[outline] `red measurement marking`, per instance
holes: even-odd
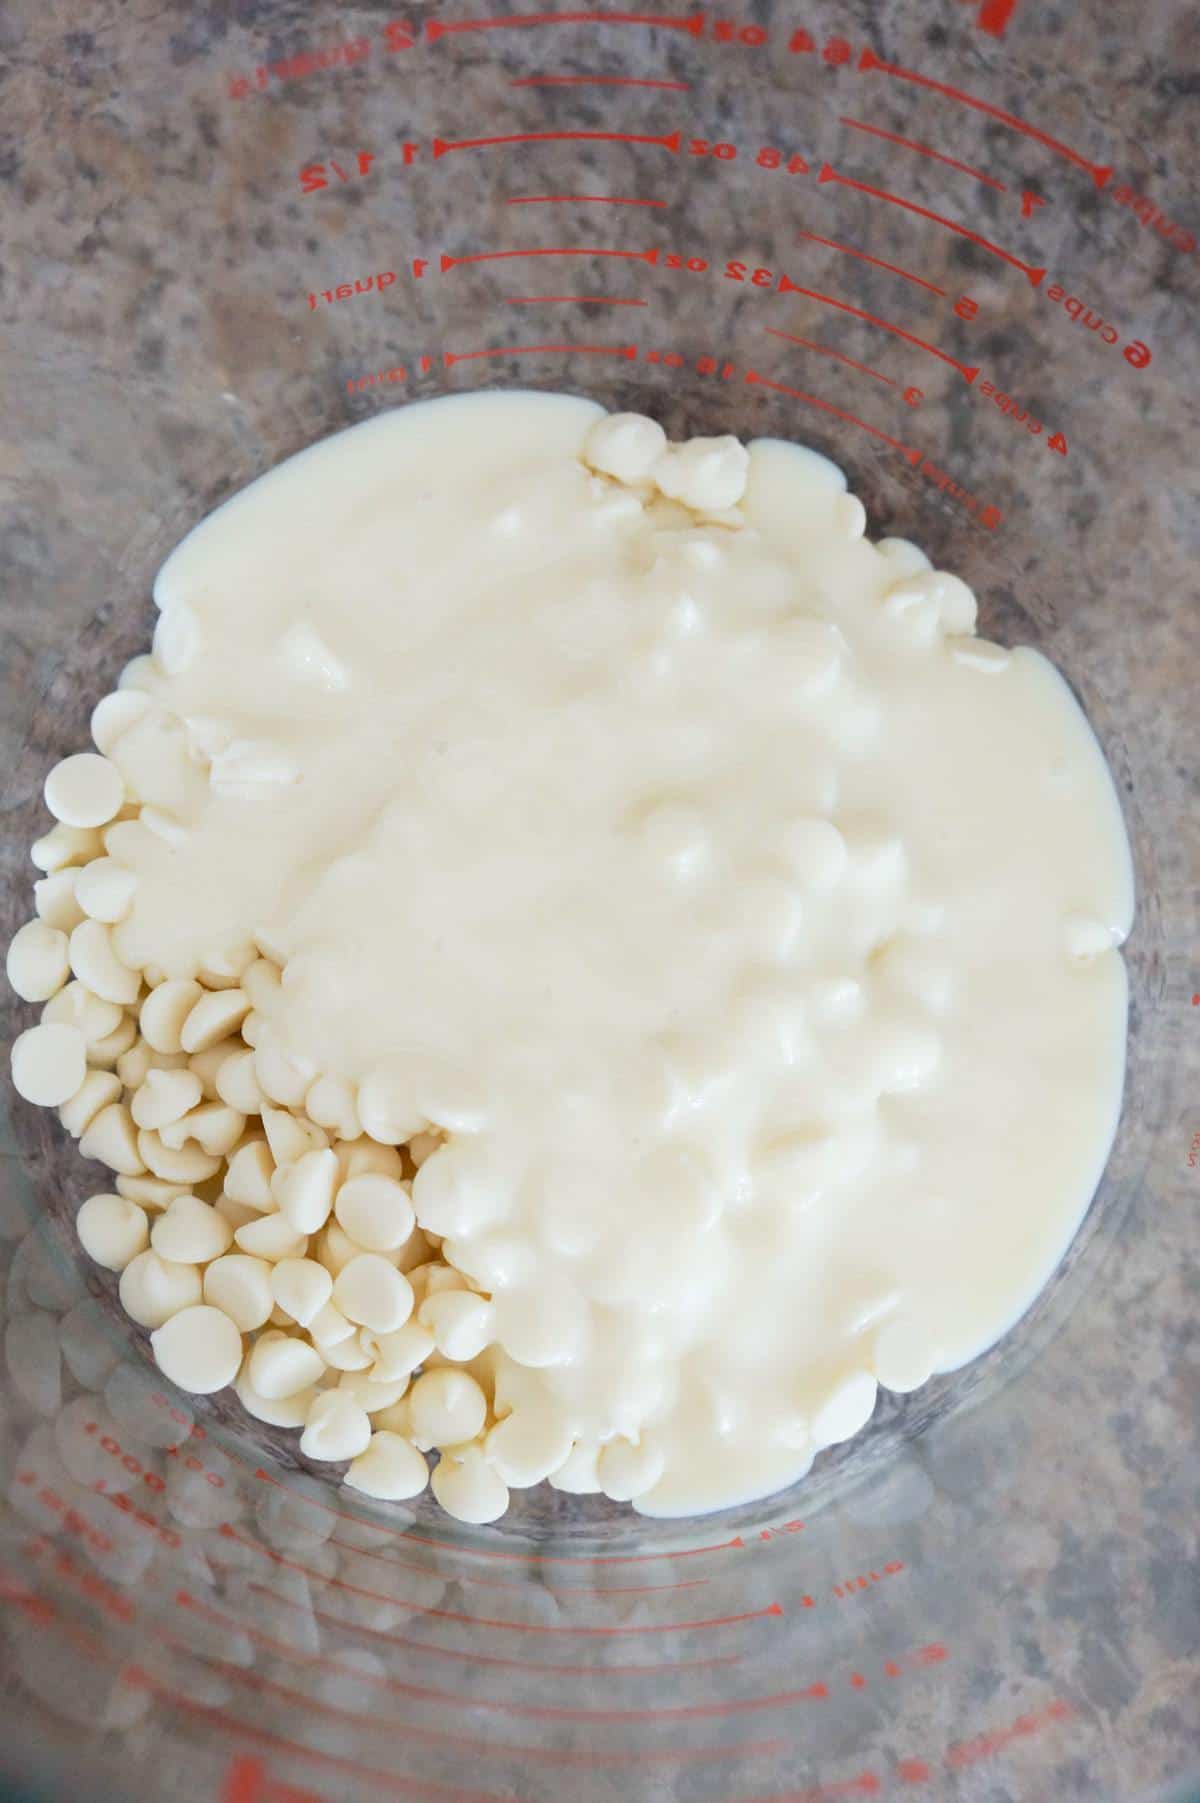
[[[402,1645],[421,1653],[470,1659],[472,1663],[500,1665],[519,1670],[593,1677],[600,1671],[604,1676],[661,1673],[661,1666],[560,1666],[479,1655],[473,1652],[450,1652],[433,1644],[361,1627],[360,1631],[393,1644]],[[515,1704],[474,1696],[472,1708],[532,1718],[592,1720],[652,1719],[690,1713],[678,1710],[593,1710],[545,1705]],[[255,1643],[284,1656],[291,1657],[295,1650],[249,1623],[238,1621],[198,1602],[186,1592],[177,1593],[175,1602],[223,1629],[247,1635]],[[426,1685],[418,1685],[393,1677],[382,1676],[371,1679],[401,1695],[460,1708],[463,1700],[461,1693]],[[311,1663],[345,1671],[337,1661],[310,1654]],[[250,1586],[256,1593],[274,1597],[275,1602],[287,1601],[258,1586]],[[342,1618],[325,1616],[314,1610],[314,1618],[340,1624]],[[302,1605],[287,1604],[306,1613]]]
[[[828,1701],[831,1694],[828,1682],[816,1681],[805,1687],[767,1696],[703,1704],[646,1708],[594,1708],[548,1704],[513,1703],[474,1696],[471,1707],[523,1718],[588,1722],[656,1722],[694,1720],[710,1717],[761,1712],[805,1701]],[[269,1650],[288,1655],[292,1650],[250,1624],[235,1621],[180,1591],[175,1601],[220,1627],[240,1631]],[[459,1707],[463,1700],[460,1693],[387,1676],[369,1676],[367,1680],[411,1699]],[[601,1670],[606,1678],[612,1672],[661,1671],[661,1667],[536,1667],[540,1669],[594,1676]],[[946,1660],[947,1651],[941,1644],[917,1649],[909,1658],[917,1667]],[[425,1643],[363,1629],[376,1637],[424,1651],[444,1652]],[[848,1679],[853,1688],[866,1688],[868,1680],[856,1671]],[[344,1670],[337,1662],[312,1655],[312,1662]],[[485,1661],[530,1669],[524,1661],[499,1661],[492,1659]],[[895,1676],[902,1668],[892,1662]],[[258,1586],[252,1588],[269,1596]]]
[[[547,1675],[592,1677],[601,1672],[606,1680],[613,1676],[661,1676],[662,1664],[575,1664],[532,1660],[524,1655],[518,1658],[480,1652],[476,1648],[458,1649],[374,1628],[313,1608],[310,1613],[316,1621],[340,1631],[357,1633],[391,1646],[402,1647],[424,1656],[465,1661],[473,1666],[482,1665]],[[689,1661],[672,1661],[671,1671],[708,1669],[736,1665],[742,1662],[741,1654],[725,1654]],[[248,1586],[253,1593],[268,1597],[275,1603],[308,1615],[310,1609],[257,1584]]]
[[[1045,268],[1032,267],[987,239],[956,222],[896,195],[841,175],[827,163],[822,166],[818,179],[818,183],[835,182],[876,197],[926,218],[975,243],[1011,266],[1020,270],[1035,288],[1040,285],[1046,273]]]
[[[1098,188],[1105,188],[1112,175],[1112,167],[1095,164],[1055,138],[1014,115],[975,96],[907,69],[885,63],[868,47],[861,52],[858,66],[861,71],[877,71],[928,89],[983,113],[1036,142],[1089,173]]]
[[[943,298],[947,291],[924,278],[895,265],[871,256],[857,249],[800,228],[797,233],[798,238],[818,243],[895,274]]]
[[[75,1565],[66,1551],[56,1546],[46,1536],[39,1536],[38,1540],[26,1543],[23,1549],[24,1556],[31,1561],[49,1556],[55,1575],[69,1578],[72,1584],[116,1620],[126,1623],[133,1621],[139,1613],[132,1601],[125,1595],[113,1589],[97,1577]],[[8,1581],[13,1584],[17,1581],[9,1576]]]
[[[808,1787],[783,1794],[739,1798],[736,1803],[842,1803],[843,1799],[861,1796],[876,1796],[882,1791],[880,1776],[872,1771],[864,1771],[851,1778]]]
[[[463,1546],[410,1532],[403,1537],[424,1545],[435,1546],[452,1552],[510,1562],[595,1567],[624,1564],[678,1560],[745,1548],[745,1540],[739,1535],[725,1542],[667,1552],[624,1555],[569,1556],[502,1552]],[[637,347],[630,347],[635,359]]]
[[[1056,1699],[1039,1711],[1020,1716],[1006,1727],[984,1733],[969,1741],[956,1743],[947,1749],[944,1756],[944,1764],[951,1770],[976,1763],[1002,1750],[1014,1740],[1035,1735],[1052,1722],[1068,1718],[1073,1714],[1072,1706],[1063,1699]]]
[[[683,31],[698,38],[703,35],[705,23],[704,13],[698,13],[682,17],[590,11],[503,16],[495,18],[444,23],[431,19],[426,21],[427,40],[434,43],[447,34],[560,24],[636,25]]]
[[[195,1715],[235,1737],[274,1748],[288,1755],[301,1757],[369,1781],[376,1786],[379,1796],[410,1794],[438,1799],[440,1803],[512,1803],[497,1793],[474,1791],[403,1777],[346,1756],[334,1754],[285,1737],[231,1715],[228,1711],[207,1705],[171,1688],[140,1668],[128,1667],[126,1673],[127,1681],[169,1700],[173,1706]]]
[[[743,378],[746,383],[760,385],[789,396],[847,422],[860,427],[902,454],[909,463],[915,465],[921,461],[922,452],[908,447],[879,429],[819,398],[767,379],[753,370],[748,370]]]
[[[585,353],[615,355],[635,362],[637,355],[637,347],[632,345],[619,347],[577,344],[554,344],[548,343],[521,347],[502,346],[465,353],[443,352],[444,366],[448,369],[463,361],[503,356],[517,356],[540,353]]]
[[[769,334],[835,359],[890,386],[896,386],[895,381],[871,367],[858,362],[835,349],[818,344],[799,336],[783,332],[774,328],[766,327]],[[769,1531],[764,1531],[760,1538],[769,1538]]]
[[[967,366],[938,347],[895,325],[850,304],[819,292],[798,286],[785,275],[780,276],[778,293],[796,293],[850,314],[866,322],[873,324],[910,343],[958,370],[968,384],[973,384],[979,372],[978,366]]]
[[[485,1627],[522,1633],[558,1633],[605,1637],[644,1633],[682,1632],[721,1627],[783,1615],[782,1607],[777,1603],[756,1611],[686,1622],[603,1625],[564,1623],[541,1624],[482,1617],[436,1607],[415,1604],[400,1597],[386,1597],[389,1601],[409,1609],[415,1614],[474,1627]],[[269,1560],[273,1564],[321,1581],[330,1588],[380,1601],[380,1593],[335,1577],[328,1578],[296,1561],[247,1539],[226,1523],[219,1531],[221,1535]]]
[[[868,1590],[870,1584],[877,1584],[883,1581],[880,1572],[872,1570],[864,1575],[860,1574],[833,1587],[833,1595],[840,1600],[847,1596]],[[896,1575],[905,1569],[904,1561],[893,1560],[882,1566],[882,1576]]]
[[[261,1759],[247,1755],[235,1755],[229,1763],[224,1783],[220,1792],[218,1803],[271,1803],[271,1799],[278,1799],[278,1803],[324,1803],[314,1792],[298,1790],[295,1786],[280,1787],[275,1785]]]
[[[681,144],[681,132],[663,136],[595,131],[556,131],[506,134],[492,137],[453,141],[433,138],[432,153],[434,160],[455,151],[492,147],[509,144],[522,143],[571,141],[593,141],[651,145],[665,148],[678,155]]]
[[[979,0],[979,7],[976,25],[983,32],[998,38],[1004,35],[1016,9],[1017,0]],[[967,0],[967,4],[976,4],[978,0]]]
[[[512,1704],[474,1697],[473,1707],[514,1716],[614,1721],[629,1718],[643,1720],[689,1715],[706,1711],[676,1710],[615,1710],[599,1711]],[[246,1634],[251,1640],[277,1654],[290,1658],[295,1649],[278,1641],[246,1621],[238,1621],[198,1602],[185,1591],[178,1591],[174,1602],[227,1631]],[[486,1753],[508,1753],[521,1758],[538,1759],[556,1756],[551,1751],[464,1738],[459,1730],[450,1733],[403,1724],[403,1730],[410,1737],[471,1748]],[[36,1593],[20,1587],[11,1575],[0,1572],[0,1599],[16,1603],[33,1619],[45,1625],[56,1618],[53,1607]],[[444,1704],[459,1710],[463,1700],[459,1693],[408,1683],[397,1679],[367,1673],[367,1680],[414,1700]],[[568,1762],[604,1763],[627,1759],[640,1762],[646,1759],[697,1762],[728,1755],[722,1751],[702,1749],[681,1753],[598,1755],[583,1753],[570,1755]],[[491,1659],[471,1653],[472,1663],[506,1664],[516,1669],[574,1671],[582,1675],[594,1675],[596,1667],[555,1667],[531,1666],[529,1661]],[[756,1745],[744,1744],[728,1750],[728,1754],[779,1753],[785,1743],[774,1741]],[[94,1599],[98,1582],[74,1571],[67,1560],[65,1572]],[[153,1636],[167,1645],[189,1652],[189,1645],[157,1627]],[[441,1653],[445,1650],[393,1636],[381,1636],[408,1646],[422,1653]],[[310,1663],[334,1670],[345,1670],[336,1662],[314,1653]],[[295,1694],[258,1677],[250,1682],[290,1697]],[[644,1673],[660,1671],[661,1667],[613,1668],[605,1666],[604,1672],[634,1670]],[[279,1602],[284,1600],[256,1585],[250,1588]],[[812,1694],[825,1693],[825,1686],[814,1686]],[[61,1555],[56,1568],[65,1570]],[[216,1664],[230,1664],[216,1655]]]
[[[571,1753],[556,1747],[530,1746],[466,1736],[460,1728],[441,1730],[348,1709],[297,1691],[262,1674],[239,1667],[234,1668],[218,1657],[216,1663],[237,1671],[239,1684],[338,1720],[398,1731],[406,1738],[443,1746],[449,1745],[489,1756],[508,1756],[528,1762],[549,1761],[563,1765],[676,1764],[700,1764],[744,1756],[779,1754],[787,1743],[780,1740],[683,1749],[601,1751],[590,1748]],[[392,1679],[374,1679],[389,1690],[420,1692],[420,1688],[401,1685]],[[447,1700],[460,1710],[465,1699],[450,1695]]]
[[[596,76],[570,75],[566,76],[539,76],[511,80],[509,86],[517,88],[547,86],[586,86],[591,85],[632,87],[683,92],[690,90],[690,82],[613,76]]]
[[[667,203],[661,200],[644,198],[616,197],[601,195],[540,195],[509,198],[505,204],[556,204],[581,202],[657,208],[664,208]]]
[[[1191,1001],[1191,1006],[1200,1006],[1200,994],[1193,994]]]
[[[710,1580],[700,1577],[693,1579],[676,1579],[667,1583],[624,1586],[593,1586],[578,1584],[538,1586],[548,1594],[557,1597],[643,1595],[667,1591],[705,1587]],[[376,1561],[386,1568],[412,1570],[426,1577],[440,1578],[442,1574],[430,1566],[397,1558],[390,1553],[355,1547],[332,1536],[328,1544],[358,1558]],[[454,1581],[486,1588],[496,1588],[528,1591],[528,1585],[525,1581],[488,1577],[469,1573],[456,1575]]]
[[[1003,523],[1004,515],[995,504],[982,501],[953,480],[947,472],[940,469],[926,457],[922,457],[919,464],[919,473],[934,483],[942,493],[957,501],[979,521],[987,530],[993,530]],[[841,1596],[843,1592],[835,1586],[835,1594]],[[856,1586],[847,1586],[848,1593],[852,1593]]]
[[[888,141],[967,174],[998,191],[1007,192],[1007,184],[983,172],[921,144],[862,121],[841,115],[840,124]]]
[[[51,1603],[38,1592],[29,1588],[14,1578],[6,1578],[0,1584],[0,1600],[20,1610],[30,1623],[48,1626],[57,1616]]]
[[[586,247],[555,247],[540,249],[519,249],[473,254],[457,257],[442,253],[440,260],[441,273],[446,273],[457,266],[493,260],[508,260],[526,257],[604,257],[628,260],[638,260],[654,266],[658,259],[658,248],[640,251]]]
[[[570,295],[572,296],[550,296],[516,297],[508,298],[505,304],[512,305],[547,304],[564,304],[569,303],[590,305],[643,307],[649,304],[644,299]]]

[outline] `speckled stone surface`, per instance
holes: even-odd
[[[319,436],[413,397],[503,382],[562,387],[656,412],[673,428],[801,437],[843,460],[878,533],[905,532],[977,586],[986,631],[1046,647],[1081,694],[1118,774],[1139,870],[1128,1105],[1102,1192],[1059,1279],[1003,1347],[907,1401],[790,1495],[705,1522],[655,1526],[608,1507],[532,1501],[496,1529],[456,1537],[433,1512],[353,1505],[221,1399],[171,1415],[102,1278],[73,1268],[69,1218],[99,1177],[46,1121],[13,1104],[0,1195],[6,1377],[0,1570],[6,1600],[3,1762],[53,1795],[259,1799],[412,1797],[639,1803],[817,1803],[861,1795],[955,1803],[1131,1803],[1200,1797],[1200,1347],[1196,1253],[1200,1192],[1200,809],[1200,593],[1197,586],[1195,168],[1200,18],[1184,0],[1103,8],[992,0],[744,6],[638,24],[640,14],[464,31],[488,6],[379,7],[49,0],[1,16],[2,366],[4,928],[25,917],[40,784],[49,761],[83,742],[90,705],[149,638],[153,570],[188,525],[254,475]],[[28,1020],[4,998],[6,1041]]]

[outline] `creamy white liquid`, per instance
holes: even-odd
[[[717,524],[591,473],[579,453],[601,410],[582,400],[511,391],[407,407],[317,445],[252,485],[191,533],[159,573],[156,657],[128,674],[164,704],[111,751],[136,796],[164,812],[166,838],[131,820],[110,853],[138,873],[135,905],[114,940],[129,963],[189,976],[261,932],[285,979],[261,1013],[257,1052],[388,1095],[398,1138],[432,1124],[450,1135],[414,1185],[418,1219],[496,1300],[495,1410],[554,1411],[577,1440],[584,1488],[596,1447],[622,1435],[664,1456],[664,1474],[636,1505],[658,1515],[707,1509],[764,1494],[803,1474],[818,1447],[861,1426],[879,1378],[903,1389],[976,1356],[1015,1322],[1060,1260],[1095,1188],[1117,1122],[1123,1071],[1132,866],[1103,755],[1063,680],[1033,651],[998,652],[970,636],[970,594],[950,581],[940,604],[905,580],[929,568],[912,546],[870,544],[839,472],[814,454],[767,440],[752,446],[745,504]]]

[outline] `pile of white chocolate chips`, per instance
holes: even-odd
[[[258,1420],[300,1430],[303,1455],[346,1464],[345,1482],[382,1500],[432,1492],[461,1521],[495,1520],[515,1487],[541,1482],[680,1512],[774,1489],[870,1417],[879,1381],[907,1390],[996,1337],[1048,1272],[1086,1201],[1119,1093],[1123,989],[1102,968],[1124,928],[1118,826],[1095,743],[1053,672],[975,640],[972,594],[900,540],[872,547],[838,472],[811,454],[703,438],[672,448],[652,421],[542,396],[488,397],[409,410],[294,459],[184,542],[154,642],[92,714],[93,750],[65,758],[45,780],[54,827],[33,845],[35,913],[7,953],[10,984],[42,1014],[12,1047],[13,1081],[116,1177],[77,1212],[83,1249],[112,1272],[165,1377],[199,1395],[229,1386]],[[987,1092],[1008,1022],[1061,971],[1077,1002],[1076,1093],[1031,1103],[1024,1130],[1083,1147],[1077,1166],[1048,1173],[1059,1214],[1035,1193],[1007,1239],[984,1192],[962,1228],[952,1213],[985,1184],[1022,1191],[963,1098]],[[286,606],[242,624],[226,714],[204,711],[203,682],[223,698],[203,557],[256,555],[254,496],[300,535]],[[363,480],[386,512],[393,442],[410,534],[392,558],[375,622],[362,550],[348,610],[333,575],[303,569],[306,468],[334,545],[363,530]],[[1015,746],[1043,710],[1060,784],[1039,812],[1029,775],[1006,851],[1002,742],[952,788],[975,715],[1011,683]],[[477,569],[507,606],[532,597],[508,640],[483,647],[475,694],[440,701],[446,733],[394,711],[470,669]],[[465,1083],[414,1089],[403,1057],[420,1010]],[[371,806],[351,833],[346,735],[387,718],[361,764]],[[440,478],[462,483],[470,522],[425,526]],[[943,849],[960,829],[957,808],[975,860],[955,904]],[[217,829],[238,837],[223,880],[197,901]],[[927,855],[903,807],[925,795],[936,832]],[[1057,838],[1064,881],[1038,889],[1037,861]],[[1035,1042],[1013,1038],[1031,1087],[1046,1087]],[[401,600],[428,572],[429,613],[400,618]],[[1007,869],[1031,920],[1005,919]],[[985,951],[1029,927],[1012,964]],[[252,567],[224,625],[259,593]],[[221,932],[203,948],[205,911],[222,908]],[[972,1036],[970,1005],[991,1016],[990,1037]],[[966,1086],[938,1107],[948,1066]],[[763,510],[740,512],[751,471]]]

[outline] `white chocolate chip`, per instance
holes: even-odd
[[[360,1085],[358,1100],[358,1112],[366,1133],[385,1146],[402,1144],[429,1124],[417,1108],[403,1068],[386,1065],[372,1070]]]
[[[274,1174],[272,1188],[281,1212],[298,1233],[310,1234],[319,1230],[330,1216],[338,1171],[336,1156],[330,1149],[305,1152],[296,1162],[281,1166]]]
[[[209,1155],[192,1143],[178,1149],[167,1145],[157,1131],[143,1128],[137,1134],[137,1147],[143,1164],[153,1175],[170,1182],[195,1185],[215,1175],[220,1169],[221,1161],[219,1157]]]
[[[118,1195],[98,1194],[86,1200],[81,1206],[76,1217],[76,1232],[85,1252],[97,1263],[111,1270],[122,1272],[136,1256],[145,1251],[149,1243],[149,1228],[145,1212],[134,1203]]]
[[[205,1265],[221,1257],[233,1242],[233,1231],[228,1222],[209,1204],[190,1194],[185,1194],[174,1199],[163,1214],[157,1218],[151,1231],[151,1245],[161,1256],[174,1262]]]
[[[630,1501],[652,1489],[662,1476],[665,1466],[665,1456],[661,1447],[652,1446],[643,1441],[636,1445],[622,1437],[616,1437],[601,1448],[596,1464],[597,1474],[604,1494],[616,1501]]]
[[[173,979],[154,988],[141,1006],[139,1023],[142,1035],[155,1051],[166,1053],[180,1053],[183,1049],[181,1035],[184,1024],[193,1007],[203,994],[200,984],[190,979]]]
[[[223,1102],[216,1083],[226,1062],[240,1053],[242,1043],[238,1037],[232,1036],[204,1050],[190,1055],[186,1054],[187,1066],[199,1078],[206,1100],[214,1103]]]
[[[208,1102],[195,1107],[183,1116],[163,1126],[159,1131],[164,1144],[178,1151],[192,1141],[211,1157],[224,1158],[238,1146],[246,1130],[246,1116],[222,1103]],[[188,1073],[196,1078],[197,1073],[193,1070]]]
[[[373,1433],[366,1451],[355,1458],[345,1476],[346,1484],[372,1497],[382,1500],[406,1500],[421,1494],[430,1478],[426,1460],[408,1440],[393,1432],[379,1430]]]
[[[440,1367],[417,1377],[408,1396],[415,1443],[429,1447],[455,1446],[473,1439],[483,1429],[487,1408],[486,1397],[480,1385],[469,1372],[451,1367]]]
[[[351,1337],[321,1347],[322,1355],[331,1368],[340,1372],[356,1373],[369,1371],[373,1362],[371,1356],[362,1346],[360,1337],[356,1334]]]
[[[347,1179],[338,1191],[334,1208],[338,1223],[351,1240],[363,1250],[381,1252],[393,1250],[406,1242],[415,1226],[415,1216],[408,1190],[393,1178],[375,1173],[366,1173]]]
[[[208,1049],[235,1032],[250,1009],[249,999],[241,988],[229,988],[205,994],[197,1001],[186,1017],[180,1032],[182,1049],[190,1053],[197,1053]]]
[[[105,757],[93,751],[71,755],[56,765],[47,778],[44,792],[47,806],[61,823],[77,828],[96,828],[111,820],[125,801],[124,784],[119,770]]]
[[[6,962],[6,971],[9,984],[21,999],[30,1002],[45,1002],[58,993],[67,981],[70,969],[69,942],[66,934],[40,920],[33,920],[19,929],[9,945]]]
[[[313,1142],[304,1124],[286,1110],[275,1107],[264,1107],[261,1115],[272,1157],[276,1165],[281,1167],[295,1163],[313,1149]]]
[[[81,911],[91,919],[107,924],[114,924],[124,919],[130,910],[137,887],[137,874],[106,857],[88,863],[78,872],[75,883],[75,895]]]
[[[913,1321],[904,1317],[895,1317],[883,1323],[875,1337],[872,1361],[876,1378],[883,1387],[895,1393],[908,1393],[918,1388],[928,1380],[934,1368],[934,1353],[928,1337]]]
[[[566,1417],[554,1408],[530,1408],[518,1410],[495,1424],[487,1435],[484,1446],[486,1456],[505,1483],[512,1487],[529,1487],[544,1480],[563,1465],[572,1449],[572,1437]]]
[[[334,1280],[333,1301],[348,1319],[377,1333],[390,1333],[401,1327],[412,1312],[413,1294],[409,1281],[379,1254],[363,1253],[350,1260]]]
[[[307,1250],[308,1240],[306,1235],[296,1233],[283,1214],[265,1214],[237,1229],[234,1237],[241,1250],[272,1263],[285,1259],[303,1258]]]
[[[41,1024],[25,1031],[13,1043],[11,1057],[13,1086],[25,1100],[44,1107],[58,1106],[67,1102],[80,1090],[87,1074],[87,1049],[83,1034],[74,1026],[57,1024]]]
[[[385,1146],[364,1135],[352,1142],[338,1145],[339,1163],[343,1181],[370,1173],[386,1176],[398,1181],[404,1178],[404,1161],[396,1146]]]
[[[55,872],[34,883],[35,910],[39,919],[47,926],[69,935],[86,915],[76,896],[77,881],[82,872],[70,866]]]
[[[713,438],[697,437],[665,450],[653,467],[652,478],[661,493],[695,512],[709,514],[735,507],[744,495],[749,465],[749,454],[736,438],[727,435]]]
[[[166,1261],[150,1248],[136,1255],[125,1268],[120,1278],[119,1293],[122,1306],[136,1323],[151,1330],[156,1329],[181,1310],[198,1304],[202,1297],[201,1275],[195,1266]]]
[[[91,734],[98,751],[106,757],[110,756],[119,739],[145,715],[151,706],[150,697],[142,691],[130,689],[116,691],[102,698],[93,710],[90,725]]]
[[[78,1027],[90,1047],[106,1039],[120,1028],[125,1013],[119,1005],[96,996],[82,983],[76,980],[69,983],[44,1006],[41,1018],[44,1023],[54,1022]]]
[[[260,1114],[266,1100],[255,1075],[254,1054],[252,1048],[240,1052],[235,1051],[222,1061],[215,1077],[215,1084],[219,1098],[228,1105],[239,1110],[244,1115]]]
[[[135,1043],[137,1036],[136,1023],[132,1015],[125,1015],[118,1026],[109,1034],[88,1042],[88,1062],[95,1067],[107,1070],[114,1069],[119,1060]]]
[[[408,1377],[387,1381],[377,1380],[370,1369],[365,1368],[355,1371],[343,1371],[338,1382],[338,1389],[348,1394],[371,1416],[393,1407],[405,1394],[408,1388]]]
[[[353,1460],[366,1451],[372,1436],[370,1420],[365,1411],[350,1395],[339,1389],[320,1393],[310,1407],[300,1445],[301,1452],[309,1457],[329,1461]]]
[[[280,1106],[289,1108],[301,1106],[308,1089],[317,1073],[309,1060],[287,1053],[275,1040],[260,1035],[255,1040],[256,1077],[264,1093]],[[249,1041],[248,1018],[243,1023],[243,1037]]]
[[[148,1071],[144,1082],[130,1102],[130,1112],[138,1127],[158,1130],[180,1119],[199,1103],[202,1093],[198,1078],[188,1070],[162,1070],[153,1068]]]
[[[127,1106],[121,1103],[114,1103],[101,1110],[88,1125],[79,1142],[80,1153],[85,1158],[97,1160],[125,1176],[139,1176],[147,1169],[139,1147],[139,1138]]]
[[[273,1301],[271,1278],[272,1266],[264,1260],[239,1252],[218,1257],[206,1267],[203,1280],[204,1300],[228,1314],[242,1332],[252,1332],[265,1325],[271,1316]]]
[[[93,828],[75,828],[60,823],[31,846],[31,858],[36,866],[48,874],[72,865],[80,865],[101,854],[104,845],[100,832]]]
[[[372,1375],[378,1381],[391,1381],[406,1378],[435,1351],[433,1335],[413,1317],[401,1327],[389,1334],[376,1334],[366,1329],[361,1330],[360,1341],[373,1360]]]
[[[247,1363],[247,1380],[257,1393],[268,1400],[277,1400],[293,1396],[316,1383],[325,1371],[325,1362],[320,1353],[306,1341],[281,1332],[270,1331],[260,1334],[251,1351]]]
[[[313,1401],[319,1392],[311,1386],[284,1398],[267,1398],[253,1388],[244,1372],[235,1380],[234,1389],[242,1405],[250,1415],[271,1425],[288,1428],[302,1428]]]
[[[307,1323],[310,1336],[316,1345],[325,1351],[356,1336],[355,1324],[349,1321],[332,1302],[328,1300]]]
[[[199,1394],[211,1394],[233,1382],[242,1361],[242,1339],[236,1324],[219,1309],[204,1303],[178,1311],[160,1328],[151,1334],[151,1344],[157,1364],[166,1377],[184,1390]]]
[[[584,442],[582,457],[588,466],[630,486],[647,482],[666,449],[667,437],[661,425],[646,416],[634,413],[620,413],[605,415],[592,426]]]
[[[330,1221],[320,1236],[317,1245],[317,1257],[335,1280],[349,1262],[363,1250],[347,1236],[336,1221]]]
[[[304,1101],[305,1112],[310,1119],[334,1132],[343,1140],[352,1141],[361,1133],[362,1129],[357,1110],[354,1086],[345,1080],[326,1075],[317,1078],[308,1089]]]
[[[78,1139],[102,1109],[120,1100],[123,1086],[118,1076],[106,1070],[89,1070],[80,1086],[59,1108],[59,1118],[66,1131]]]
[[[481,1524],[498,1519],[508,1507],[509,1492],[501,1478],[488,1464],[478,1446],[457,1446],[442,1455],[432,1474],[431,1485],[435,1496],[447,1513],[467,1523]]]
[[[453,1360],[466,1362],[477,1357],[492,1340],[494,1328],[494,1310],[486,1299],[464,1290],[440,1291],[427,1296],[416,1313],[419,1323],[432,1333],[438,1352]]]
[[[275,1212],[277,1205],[272,1189],[272,1179],[275,1167],[269,1147],[265,1141],[251,1141],[236,1150],[230,1158],[224,1182],[225,1192],[230,1198],[266,1213]]]
[[[566,1494],[596,1494],[602,1491],[598,1468],[600,1448],[596,1442],[582,1439],[576,1442],[564,1463],[549,1475],[548,1481],[552,1487]]]
[[[115,1187],[119,1194],[136,1202],[149,1212],[158,1213],[165,1209],[177,1195],[189,1193],[186,1185],[174,1184],[147,1174],[126,1175],[120,1173],[116,1179]]]
[[[309,1327],[329,1302],[333,1292],[333,1280],[328,1270],[315,1259],[281,1259],[272,1269],[270,1282],[274,1302],[302,1327]],[[353,1325],[346,1321],[347,1334],[339,1337],[348,1337]]]

